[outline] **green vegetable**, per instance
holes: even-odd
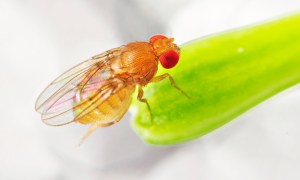
[[[148,143],[164,145],[178,143],[199,137],[221,126],[235,118],[251,108],[279,92],[300,82],[300,14],[296,14],[275,21],[231,31],[195,40],[182,45],[181,48],[180,60],[177,66],[170,70],[160,69],[158,75],[164,73],[170,73],[173,77],[177,85],[193,98],[189,99],[172,87],[167,79],[157,83],[149,84],[144,90],[152,111],[153,117],[151,121],[146,105],[137,101],[134,103],[137,108],[137,113],[134,118],[133,127],[140,137]]]

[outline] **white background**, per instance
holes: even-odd
[[[171,147],[155,147],[144,144],[134,133],[130,126],[130,113],[118,124],[112,127],[98,130],[80,147],[75,146],[88,127],[76,124],[60,127],[50,127],[43,124],[34,109],[35,100],[44,87],[62,72],[76,64],[98,53],[133,40],[145,40],[154,33],[161,33],[174,36],[178,44],[206,35],[261,21],[299,10],[300,0],[198,0],[167,0],[162,2],[157,0],[82,1],[58,0],[47,1],[29,0],[1,0],[0,5],[0,110],[0,180],[28,179],[32,180],[73,179],[134,179],[159,180],[174,179],[231,180],[300,179],[300,173],[300,120],[300,87],[296,86],[268,100],[221,128],[197,140]]]

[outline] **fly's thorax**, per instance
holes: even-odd
[[[156,56],[152,45],[146,42],[134,42],[128,44],[122,48],[121,52],[113,61],[110,68],[114,71],[115,75],[130,82],[137,84],[144,85],[148,83],[152,79],[155,74],[157,70],[158,62],[157,56]]]

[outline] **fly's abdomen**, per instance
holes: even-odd
[[[115,93],[114,94],[110,94],[106,99],[102,100],[97,99],[100,102],[93,102],[93,99],[90,100],[80,105],[81,106],[80,108],[76,108],[76,111],[74,111],[74,115],[77,122],[84,124],[94,123],[98,121],[102,124],[106,124],[111,122],[113,121],[118,117],[122,115],[126,112],[130,105],[131,101],[131,96],[134,90],[134,86],[128,86],[121,89]],[[86,110],[87,114],[81,115],[78,113],[81,112],[85,109],[88,109]],[[76,116],[80,116],[78,117],[76,119]]]

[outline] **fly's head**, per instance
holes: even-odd
[[[173,43],[174,39],[175,38],[167,38],[166,36],[160,35],[154,35],[149,39],[149,43],[153,46],[155,52],[162,66],[167,69],[172,68],[178,63],[180,50],[178,46],[177,45]]]

